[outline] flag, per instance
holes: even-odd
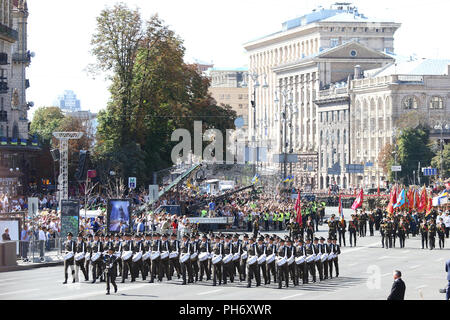
[[[417,210],[418,210],[419,213],[423,213],[425,211],[427,204],[427,196],[426,189],[427,188],[423,187],[420,195],[420,199]]]
[[[338,210],[339,210],[340,221],[343,222],[344,220],[344,215],[342,205],[341,198],[341,194],[339,194],[339,206]]]
[[[361,190],[354,202],[351,208],[354,210],[355,210],[360,207],[362,206],[363,202],[363,189],[361,189]]]
[[[391,188],[390,195],[390,200],[388,205],[387,210],[388,211],[390,215],[392,215],[394,211],[394,209],[393,207],[396,202],[396,186],[394,186]]]
[[[284,183],[292,182],[294,179],[294,177],[293,176],[287,176],[286,178],[281,181]]]
[[[296,222],[301,226],[302,226],[302,222],[301,205],[301,195],[299,190],[297,200],[295,205],[296,217]]]
[[[418,189],[415,189],[415,192],[414,207],[417,211],[419,206],[420,200],[420,194]]]
[[[426,209],[426,215],[427,217],[431,214],[433,206],[433,200],[431,194],[428,198],[427,196]]]
[[[252,179],[252,184],[256,184],[259,180],[259,174],[256,174]]]
[[[438,197],[433,198],[432,202],[432,206],[436,206],[435,207],[443,205],[448,203],[448,192],[447,190],[443,190],[443,192],[437,196]]]
[[[414,208],[415,191],[414,188],[410,187],[410,190],[409,188],[407,196],[408,200],[408,207],[410,213]]]
[[[406,198],[406,194],[405,189],[403,189],[400,194],[397,200],[397,203],[392,207],[395,209],[403,209],[405,206],[407,202]]]

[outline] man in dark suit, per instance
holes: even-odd
[[[393,273],[394,279],[394,283],[391,290],[391,294],[388,296],[387,300],[404,300],[404,297],[406,288],[405,284],[401,278],[401,272],[397,270]]]
[[[447,273],[448,287],[447,286],[446,296],[446,300],[450,300],[450,258],[446,263],[446,269],[445,269]]]

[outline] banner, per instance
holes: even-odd
[[[199,224],[225,224],[232,223],[234,219],[234,217],[226,217],[210,218],[190,217],[188,219],[190,223]]]
[[[61,235],[63,238],[66,237],[68,232],[72,233],[74,237],[77,237],[79,229],[79,220],[80,204],[78,200],[61,200]]]
[[[130,227],[131,223],[131,199],[111,199],[108,201],[107,218],[107,228],[108,232],[118,233],[121,232],[129,232]]]

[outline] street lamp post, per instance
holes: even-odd
[[[257,137],[256,126],[256,89],[260,87],[261,86],[258,80],[261,76],[264,76],[264,83],[262,86],[263,90],[264,89],[268,88],[267,79],[267,75],[265,74],[259,74],[255,72],[250,71],[250,72],[243,75],[243,81],[240,86],[244,88],[248,86],[247,81],[246,83],[246,78],[251,79],[253,83],[253,100],[251,100],[251,105],[253,109],[253,131],[252,142],[255,148],[257,151],[256,135]],[[258,160],[258,155],[256,155],[256,159],[254,159],[252,167],[253,167],[253,175],[256,175],[256,163]]]

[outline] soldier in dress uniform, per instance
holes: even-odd
[[[305,251],[307,255],[307,257],[318,253],[313,245],[310,238],[307,238],[306,240]],[[313,260],[309,262],[307,262],[307,268],[309,269],[309,273],[313,278],[313,282],[316,283],[315,261]]]
[[[258,240],[257,249],[258,258],[262,256],[265,253],[267,258],[266,246],[264,242],[265,238],[261,236]],[[260,279],[262,273],[264,280],[264,284],[267,285],[268,283],[266,265],[265,261],[264,263],[259,264],[258,262],[257,267],[258,269],[257,274],[258,272]]]
[[[440,249],[444,249],[445,244],[446,228],[443,218],[440,218],[439,224],[437,227],[437,231],[439,239],[439,245]]]
[[[122,273],[122,279],[121,283],[124,283],[128,276],[128,271],[130,271],[131,278],[131,282],[135,282],[135,277],[134,266],[132,262],[132,254],[131,257],[126,260],[123,260]],[[133,252],[134,255],[135,252],[135,245],[133,241],[131,239],[131,234],[127,233],[125,235],[125,240],[122,245],[122,252],[129,251]]]
[[[87,251],[85,257],[85,269],[87,274],[87,278],[89,282],[89,270],[91,254],[92,250],[93,236],[90,234],[89,233],[87,243],[86,241]]]
[[[333,214],[328,222],[329,230],[329,237],[336,237],[338,224],[336,220],[335,219],[335,215]]]
[[[151,261],[151,266],[150,279],[149,283],[154,283],[154,280],[157,276],[159,281],[163,281],[160,277],[160,257],[157,258]],[[156,233],[153,236],[153,240],[151,244],[151,248],[152,252],[161,252],[162,250],[161,245],[160,234]]]
[[[374,236],[374,231],[375,217],[375,213],[372,211],[369,215],[368,219],[369,223],[369,226],[370,236]]]
[[[177,275],[178,279],[180,279],[182,274],[180,262],[179,260],[180,256],[178,255],[177,257],[171,258],[169,260],[169,272],[171,277],[173,277],[174,271],[175,270],[177,271]],[[178,239],[177,241],[177,235],[176,233],[172,233],[169,248],[170,248],[170,252],[180,252],[180,243]]]
[[[219,281],[219,285],[223,284],[222,283],[222,261],[212,265],[213,271],[213,286],[217,286],[217,278]],[[223,257],[223,245],[220,241],[220,236],[216,234],[215,238],[215,242],[212,248],[212,251],[214,255],[219,255]]]
[[[386,220],[384,217],[380,224],[379,228],[381,237],[382,247],[388,249],[388,245],[386,233]],[[386,247],[385,245],[386,242]]]
[[[431,219],[430,222],[428,229],[428,233],[430,250],[433,250],[435,247],[435,239],[437,228],[435,224],[435,223],[434,219]]]
[[[271,272],[274,278],[274,283],[277,283],[277,279],[276,276],[277,276],[275,264],[275,260],[270,263],[266,263],[266,274],[267,284],[270,284],[271,280],[270,277]],[[276,245],[275,245],[273,237],[269,237],[269,240],[266,246],[266,255],[269,256],[273,254],[275,254],[276,256],[277,250]]]
[[[308,236],[311,240],[314,236],[314,229],[315,231],[314,223],[311,216],[309,216],[307,221],[306,224],[306,235],[308,239]]]
[[[258,266],[258,262],[257,261],[250,265],[247,265],[247,288],[250,288],[252,279],[255,278],[256,282],[256,286],[260,286],[261,282],[259,270]],[[248,259],[249,259],[254,256],[258,257],[258,255],[257,244],[255,243],[256,239],[255,237],[251,237],[249,240],[249,244],[247,245]]]
[[[397,231],[399,239],[400,244],[400,248],[404,248],[405,246],[405,242],[407,230],[406,224],[402,216],[398,225],[398,231]]]
[[[172,278],[169,272],[169,256],[167,256],[167,257],[163,259],[161,257],[160,262],[160,269],[159,278],[161,282],[165,274],[169,282]],[[168,236],[167,234],[163,234],[161,238],[162,238],[161,243],[161,252],[170,252],[169,242],[168,240]]]
[[[199,243],[197,239],[197,233],[191,235],[191,244],[192,254],[197,254],[193,256],[195,257],[190,259],[191,271],[193,281],[197,282],[198,281],[199,269],[199,262],[198,258],[199,250]]]
[[[347,225],[347,223],[345,219],[341,219],[338,223],[338,227],[339,243],[341,245],[343,241],[345,247],[346,245],[346,241],[345,236]]]
[[[70,267],[73,279],[73,283],[75,283],[76,279],[75,278],[74,261],[74,256],[77,251],[76,250],[76,242],[72,239],[73,235],[70,231],[67,235],[67,240],[64,244],[65,252],[67,254],[71,252],[73,253],[73,256],[69,259],[64,260],[64,266],[65,280],[62,284],[67,284],[68,276],[68,268]]]
[[[289,287],[289,274],[288,263],[286,262],[281,266],[277,266],[278,288],[281,289],[282,287],[282,281],[285,280],[285,283],[286,287]],[[281,258],[285,258],[287,259],[289,258],[287,250],[284,239],[280,239],[279,244],[277,251],[277,256]]]
[[[82,259],[78,261],[75,261],[76,266],[75,267],[75,277],[77,282],[79,282],[79,278],[78,275],[80,267],[85,278],[85,281],[88,281],[88,275],[85,268],[85,258]],[[83,233],[79,232],[76,245],[76,252],[79,253],[85,252],[85,257],[88,251],[87,244],[84,242],[83,237]]]
[[[139,278],[139,274],[140,272],[142,276],[142,280],[146,281],[146,274],[144,270],[144,265],[143,263],[142,258],[135,262],[131,262],[133,263],[133,265],[135,273],[135,279]],[[145,252],[145,246],[144,242],[140,233],[137,233],[135,237],[135,244],[134,242],[135,253],[139,253],[140,251],[143,255]]]
[[[231,259],[231,261],[227,263],[223,263],[222,268],[223,283],[227,285],[227,280],[229,276],[234,282],[234,278],[231,274],[233,265]],[[222,252],[224,257],[227,255],[231,254],[231,237],[232,236],[228,235],[224,237],[223,246],[223,252]]]
[[[238,234],[234,234],[232,240],[231,246],[232,250],[231,250],[233,255],[237,254],[237,252],[240,256],[242,254],[241,249],[241,243],[239,239],[239,235]],[[240,268],[240,259],[238,259],[232,261],[232,270],[233,276],[236,276],[236,270],[237,272],[237,277],[238,275],[240,280],[241,279]]]
[[[183,279],[182,285],[186,285],[187,283],[186,275],[188,275],[188,280],[190,284],[192,277],[191,262],[189,257],[184,263],[180,261],[182,276],[182,281]],[[189,241],[189,237],[186,233],[182,236],[182,240],[180,244],[180,257],[184,254],[192,254],[193,252],[191,243]]]
[[[208,260],[210,259],[207,259],[203,261],[199,261],[200,269],[200,274],[199,281],[203,281],[203,276],[206,272],[206,281],[209,281],[211,278],[211,274],[210,270],[208,266]],[[199,254],[204,253],[210,253],[212,252],[211,247],[206,234],[203,234],[201,242],[199,244]]]
[[[106,289],[107,291],[106,295],[110,295],[110,282],[111,282],[114,288],[114,293],[117,293],[117,285],[115,281],[117,273],[117,260],[115,256],[114,255],[115,249],[114,251],[114,246],[110,246],[106,255],[103,256],[103,262],[105,265]]]
[[[333,244],[332,240],[337,238],[328,238],[327,241],[326,246],[328,255],[330,255],[333,251]],[[334,277],[332,276],[333,270],[333,261],[328,259],[324,263],[328,265],[328,270],[329,278],[331,279]]]
[[[103,277],[102,270],[102,261],[101,256],[99,259],[94,262],[92,260],[92,275],[93,279],[92,283],[95,283],[98,277],[100,276],[100,282],[104,282],[105,281]],[[98,252],[102,253],[104,251],[104,247],[102,242],[100,241],[100,237],[101,233],[99,231],[94,237],[94,241],[91,246],[91,253],[92,255],[91,260],[94,255],[94,254]]]
[[[151,238],[151,234],[147,233],[145,235],[144,248],[144,252],[146,253],[151,251],[151,245],[152,243]],[[144,271],[147,278],[151,272],[151,259],[150,257],[143,262],[144,267]]]
[[[350,244],[351,248],[353,245],[352,239],[353,237],[355,247],[356,245],[356,233],[358,229],[358,223],[354,214],[352,214],[350,219],[348,228],[349,232]]]
[[[320,242],[318,246],[319,246],[319,251],[323,256],[323,254],[327,254],[332,250],[329,250],[328,245],[324,242],[325,240],[325,238],[321,237],[319,240]],[[329,265],[328,260],[326,260],[321,263],[322,264],[323,276],[323,280],[329,279],[328,278],[328,270]]]
[[[288,272],[292,281],[295,287],[296,286],[298,285],[298,283],[296,275],[296,267],[295,260],[294,261],[295,262],[289,265],[288,263]],[[292,239],[289,237],[287,237],[286,241],[287,253],[287,257],[290,258],[293,256],[294,258],[295,259],[295,254],[296,254]]]
[[[338,259],[338,255],[341,254],[340,247],[340,245],[336,243],[336,238],[333,238],[332,241],[332,251],[336,256],[332,261],[334,264],[336,275],[337,278],[339,275],[339,268]],[[332,267],[330,267],[330,275],[332,278]]]
[[[423,219],[422,223],[420,223],[419,230],[421,235],[422,245],[422,249],[424,249],[424,245],[425,243],[427,250],[428,248],[428,225],[426,219]]]
[[[246,266],[247,258],[241,258],[240,269],[240,281],[245,281],[246,279]],[[245,252],[243,251],[247,251],[247,247],[249,243],[249,238],[247,234],[244,234],[243,237],[243,241],[241,247],[242,252],[241,255]]]
[[[299,282],[301,278],[303,284],[308,283],[308,273],[306,261],[300,264],[295,264],[297,269],[296,276],[298,282]],[[298,239],[296,240],[295,249],[295,257],[298,258],[304,256],[306,256],[306,253],[304,244],[303,239]]]
[[[122,251],[122,242],[121,235],[120,233],[116,233],[115,236],[114,247],[114,251],[119,253],[120,255]],[[117,267],[116,269],[117,272],[116,277],[119,275],[122,275],[122,259],[120,258],[118,259],[116,259],[116,265],[118,265],[118,269]]]
[[[322,281],[323,279],[323,264],[321,260],[320,259],[315,262],[315,267],[316,267],[319,274],[319,280]],[[316,255],[320,253],[319,240],[317,237],[315,237],[313,243],[313,248]]]

